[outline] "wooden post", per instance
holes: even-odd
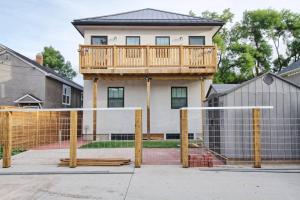
[[[115,44],[113,47],[113,59],[112,57],[113,61],[112,59],[113,65],[113,67],[116,67],[117,65],[117,49]]]
[[[205,80],[206,79],[202,78],[200,80],[200,89],[201,95],[200,99],[201,103],[200,103],[202,108],[203,106],[204,108],[205,94]],[[202,139],[204,139],[204,135],[205,123],[205,110],[200,110],[201,114],[201,118],[202,130]]]
[[[77,165],[77,111],[71,111],[70,116],[70,158],[69,167],[71,168],[75,168]]]
[[[142,157],[142,111],[141,109],[137,109],[136,111],[135,109],[135,166],[136,168],[140,168],[141,167]]]
[[[146,67],[149,67],[150,65],[150,48],[148,44],[146,47]]]
[[[3,144],[3,163],[2,167],[4,168],[8,168],[11,166],[11,162],[12,144],[12,116],[11,112],[6,112],[4,116],[5,121],[3,129],[3,135],[4,139]]]
[[[180,57],[180,66],[183,67],[184,63],[184,56],[183,47],[184,46],[180,45],[180,53],[179,51],[180,55],[179,59]]]
[[[98,82],[98,78],[94,78],[93,83],[93,108],[97,108],[97,98]],[[93,140],[95,141],[97,137],[97,111],[95,110],[93,110]]]
[[[254,108],[252,114],[253,112],[253,146],[254,164],[254,168],[261,168],[261,143],[260,126],[260,109],[256,108]]]
[[[40,116],[39,115],[39,111],[37,111],[36,114],[36,132],[35,143],[35,147],[38,147],[39,143],[39,120]]]
[[[146,78],[147,84],[147,139],[150,140],[151,138],[150,134],[151,130],[151,126],[150,122],[151,124],[150,115],[150,105],[151,89],[151,80],[150,78]]]
[[[188,145],[188,110],[184,109],[181,109],[180,112],[180,122],[181,140],[181,161],[183,168],[187,168],[188,166],[188,156],[189,152]]]

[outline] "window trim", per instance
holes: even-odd
[[[108,45],[108,36],[106,35],[92,35],[90,39],[90,43],[91,45],[95,45],[97,44],[92,44],[93,38],[101,37],[105,37],[106,39],[106,44],[103,45]],[[98,44],[96,45],[100,45],[102,44]]]
[[[181,108],[174,108],[173,105],[173,104],[172,89],[175,88],[185,88],[186,90],[186,106],[184,107],[188,107],[188,87],[186,86],[172,86],[171,89],[171,109],[179,109]]]
[[[194,46],[200,46],[198,45],[192,45],[191,42],[191,38],[196,37],[198,37],[203,38],[204,44],[202,45],[206,45],[206,37],[204,36],[189,36],[189,45]]]
[[[123,90],[123,103],[121,108],[124,107],[125,103],[125,88],[123,87],[119,87],[116,86],[112,87],[108,87],[107,90],[107,108],[117,108],[115,107],[110,107],[109,104],[109,98],[110,100],[109,95],[109,89],[112,88],[119,88],[117,89],[122,88]]]
[[[63,83],[62,92],[62,105],[66,105],[70,106],[71,104],[72,89],[72,87],[68,85],[64,84]],[[67,103],[64,102],[64,96],[69,97],[69,102]],[[70,94],[68,94],[67,90],[65,95],[64,90],[65,88],[69,88],[70,90]]]
[[[142,44],[141,43],[141,39],[140,36],[126,36],[126,45],[131,46],[136,46],[134,45],[128,45],[127,40],[127,38],[137,38],[135,37],[139,38],[139,44],[138,45]]]
[[[170,36],[155,36],[155,45],[158,46],[170,46],[171,44]],[[168,38],[169,40],[169,44],[167,45],[158,45],[157,42],[158,37],[159,38]]]

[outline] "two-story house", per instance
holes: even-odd
[[[84,107],[143,107],[143,132],[150,134],[159,134],[168,139],[179,137],[179,108],[188,106],[197,107],[201,106],[210,83],[217,67],[217,50],[213,43],[212,39],[224,23],[219,21],[175,13],[152,9],[143,9],[134,11],[110,15],[75,20],[71,22],[84,38],[84,44],[79,46],[80,70],[84,77],[84,94],[83,103]],[[83,119],[83,129],[86,134],[93,134],[95,139],[97,134],[98,138],[114,139],[121,134],[132,136],[134,124],[133,117],[125,112],[101,112],[85,112]],[[191,137],[197,137],[202,128],[199,121],[201,118],[200,113],[195,113],[195,120],[190,123]]]
[[[34,108],[77,108],[82,106],[82,93],[83,87],[54,71],[53,69],[43,65],[43,56],[37,53],[35,61],[5,46],[0,44],[0,106],[14,106]]]

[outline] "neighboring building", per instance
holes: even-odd
[[[281,77],[271,73],[267,73],[263,75],[238,85],[232,84],[212,84],[207,94],[207,99],[204,104],[209,107],[234,106],[273,106],[274,108],[270,110],[262,110],[260,119],[262,159],[300,159],[300,87],[293,83]],[[206,112],[206,119],[204,135],[205,144],[212,150],[224,156],[234,159],[251,159],[253,150],[252,145],[253,138],[252,135],[252,110],[212,110]]]
[[[3,45],[0,45],[0,105],[9,106],[13,106],[43,108],[82,107],[82,86],[81,86],[57,73],[53,70],[47,67],[43,66],[43,58],[41,54],[37,54],[36,61],[34,61],[15,51]]]
[[[300,86],[300,60],[299,60],[295,62],[290,65],[279,72],[278,74],[288,80],[295,83],[296,84]]]
[[[84,45],[80,45],[80,71],[84,77],[84,107],[143,107],[143,132],[160,134],[168,138],[174,138],[179,137],[179,108],[188,106],[199,107],[210,84],[217,67],[217,51],[211,39],[225,23],[218,21],[152,9],[140,10],[105,16],[74,20],[72,23],[84,38]],[[133,113],[127,115],[125,112],[104,113],[95,114],[96,129],[93,128],[93,114],[89,112],[84,112],[83,125],[86,134],[96,134],[100,137],[109,138],[109,134],[113,137],[119,134],[127,134],[132,136],[134,124]],[[192,134],[198,134],[202,131],[198,123],[190,124]]]

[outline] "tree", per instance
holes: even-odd
[[[232,25],[231,23],[234,16],[229,9],[225,9],[221,14],[207,11],[203,12],[201,16],[207,18],[224,21],[226,24],[213,39],[219,50],[218,55],[218,70],[214,78],[214,82],[227,83],[238,83],[249,79],[271,70],[275,72],[279,71],[290,63],[299,60],[300,56],[300,15],[287,10],[278,11],[271,9],[263,9],[244,12],[242,20]],[[285,53],[282,49],[286,49]]]
[[[54,70],[58,73],[67,78],[72,80],[77,74],[72,68],[72,66],[70,62],[68,61],[65,62],[65,60],[61,53],[57,50],[50,46],[51,47],[44,47],[44,49],[42,53],[44,62],[43,62],[45,66],[46,66],[53,69]]]

